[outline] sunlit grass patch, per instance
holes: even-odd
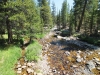
[[[42,38],[47,34],[43,34],[39,33],[38,34],[34,34],[35,37],[38,38]]]
[[[34,60],[35,61],[39,61],[37,60],[41,57],[39,56],[42,50],[42,46],[36,41],[34,41],[34,42],[30,44],[27,48],[26,54],[26,58],[30,61]]]
[[[13,46],[13,45],[9,47],[4,49],[5,50],[0,50],[0,75],[15,75],[14,67],[16,62],[17,62],[17,59],[21,56],[20,51],[21,51],[20,48],[16,47],[18,46]]]
[[[6,33],[5,35],[4,33],[3,38],[8,39],[8,35]]]

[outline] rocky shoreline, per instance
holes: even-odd
[[[72,37],[73,36],[69,37],[62,37],[58,35],[57,37],[51,37],[55,34],[52,32],[51,32],[44,38],[39,40],[39,41],[43,48],[42,49],[41,58],[38,62],[38,63],[33,62],[35,61],[29,62],[28,62],[24,60],[26,62],[22,63],[25,65],[22,65],[19,61],[16,65],[16,70],[17,74],[21,75],[99,75],[100,73],[100,48],[96,46],[94,46],[85,42],[79,41],[78,38]],[[26,74],[22,71],[25,67],[25,70],[23,71],[28,72]]]

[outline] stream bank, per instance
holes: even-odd
[[[62,36],[53,37],[54,33],[55,34],[54,32],[50,32],[48,35],[43,38],[39,40],[38,40],[41,45],[42,45],[42,51],[40,55],[41,57],[41,58],[37,63],[33,62],[35,61],[29,62],[27,60],[23,60],[25,61],[23,66],[18,65],[19,63],[18,61],[17,66],[18,67],[20,68],[17,68],[17,71],[19,71],[19,75],[99,75],[100,73],[100,48],[96,46],[94,46],[85,42],[84,42],[77,40],[77,38],[70,36],[72,37],[60,37]],[[22,74],[22,71],[25,67],[26,69]],[[25,59],[25,57],[23,58]],[[20,72],[21,70],[21,74]],[[26,62],[28,63],[25,63]],[[28,73],[29,72],[31,73]]]
[[[48,58],[47,61],[48,59],[48,63],[50,67],[48,74],[49,72],[49,75],[99,75],[100,73],[100,48],[96,46],[94,46],[85,42],[84,42],[77,40],[77,38],[70,36],[72,37],[62,37],[58,35],[57,37],[53,37],[53,36],[55,33],[50,32],[50,34],[43,39],[41,39],[41,43],[43,47],[43,53],[44,57],[46,54]]]

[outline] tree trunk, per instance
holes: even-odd
[[[77,22],[76,13],[75,16],[75,32],[77,29]]]
[[[93,18],[94,14],[94,10],[91,18],[90,30],[90,36],[92,34],[93,24],[94,16]]]
[[[8,43],[12,43],[13,42],[12,31],[11,26],[9,22],[10,22],[8,18],[8,17],[7,15],[6,22],[8,35]]]
[[[83,9],[81,16],[79,23],[78,29],[76,30],[79,32],[81,27],[84,15],[87,3],[87,0],[85,0],[85,3]]]

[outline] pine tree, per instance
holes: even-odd
[[[75,23],[74,19],[74,15],[72,14],[74,14],[73,9],[71,9],[70,14],[70,23],[69,27],[70,35],[73,35],[75,32],[75,24],[73,23]]]
[[[77,31],[79,32],[81,27],[84,15],[86,7],[88,1],[86,0],[84,2],[83,8],[80,19]]]
[[[52,4],[52,15],[53,21],[53,25],[55,25],[56,21],[56,9],[54,1]]]
[[[59,9],[59,13],[57,15],[57,29],[60,30],[61,30],[61,14]]]
[[[13,37],[12,38],[13,34],[17,36],[17,39],[25,36],[31,37],[35,34],[33,33],[37,33],[40,32],[40,26],[41,28],[40,24],[41,26],[40,22],[40,18],[38,12],[36,8],[36,6],[33,0],[30,0],[26,1],[28,0],[20,1],[22,0],[18,0],[16,1],[10,1],[10,2],[8,1],[5,6],[5,8],[8,10],[5,12],[7,17],[6,22],[8,33],[8,39],[9,43],[11,42]],[[10,36],[10,40],[9,38]]]
[[[3,7],[3,2],[0,2],[0,32],[1,38],[4,33],[5,35],[5,18],[4,15],[5,17],[4,11],[5,13],[5,9]]]
[[[67,20],[67,1],[65,0],[64,1],[62,5],[61,14],[61,20],[63,28],[67,27],[66,26]]]
[[[46,0],[42,0],[41,5],[42,3],[42,7],[40,9],[40,13],[42,20],[43,18],[44,27],[48,27],[48,28],[52,27],[52,18],[50,8],[47,1]]]
[[[41,0],[37,0],[38,2],[39,7],[43,6],[42,5],[41,2],[43,1]]]

